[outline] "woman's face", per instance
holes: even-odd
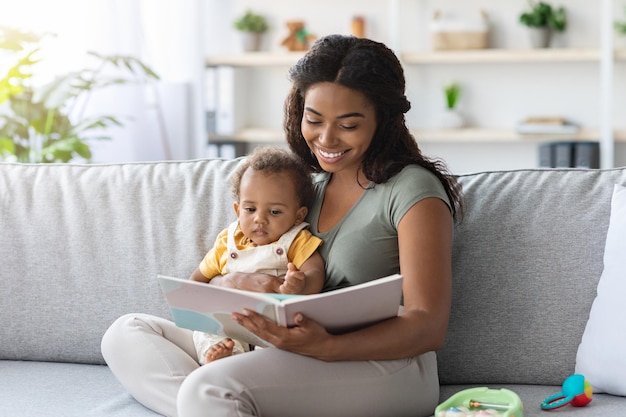
[[[301,130],[308,146],[316,157],[322,169],[330,173],[349,172],[358,172],[365,154],[373,139],[377,124],[374,105],[362,93],[331,82],[323,82],[311,86],[305,94],[303,119],[301,125]]]

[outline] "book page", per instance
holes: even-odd
[[[169,304],[174,322],[180,327],[234,338],[258,346],[266,346],[270,345],[231,319],[231,312],[242,312],[244,308],[256,311],[272,321],[276,321],[276,313],[275,306],[279,301],[259,293],[230,289],[189,280],[159,276],[159,281]]]
[[[285,300],[278,308],[278,323],[284,323],[288,327],[294,325],[294,315],[299,312],[316,321],[332,333],[341,333],[363,327],[396,316],[401,302],[402,292],[402,278],[399,274],[377,279],[365,283],[319,294],[305,296],[295,299]]]

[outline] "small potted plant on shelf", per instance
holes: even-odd
[[[519,22],[529,28],[531,43],[535,48],[544,48],[550,45],[553,32],[564,32],[567,26],[567,18],[564,6],[556,7],[541,1],[537,2],[529,0],[529,9],[521,13],[519,17]]]
[[[245,52],[259,51],[261,48],[262,34],[268,30],[269,26],[267,20],[264,16],[255,13],[248,9],[245,13],[234,21],[234,27],[243,34],[243,48]]]
[[[447,128],[461,128],[464,124],[464,120],[457,108],[458,101],[461,94],[461,85],[457,82],[451,82],[447,84],[443,88],[445,98],[446,106],[442,119],[442,127]]]

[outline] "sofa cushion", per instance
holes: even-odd
[[[146,408],[132,398],[113,376],[108,367],[99,365],[17,361],[0,361],[0,375],[2,375],[2,383],[0,387],[0,416],[5,417],[153,417],[161,415]]]
[[[221,229],[235,218],[227,178],[239,161],[200,160],[196,161],[94,165],[29,165],[0,163],[0,187],[3,197],[0,207],[0,251],[3,255],[0,320],[0,359],[103,363],[100,348],[101,337],[113,320],[125,313],[140,312],[169,317],[169,310],[156,279],[156,273],[186,277],[195,269]]]
[[[626,328],[624,324],[624,301],[626,297],[626,186],[615,185],[612,201],[609,227],[606,238],[606,244],[604,254],[604,269],[597,288],[597,296],[593,302],[588,321],[577,353],[576,372],[582,373],[593,386],[595,391],[626,396],[626,356],[625,352],[626,340]]]
[[[559,385],[574,371],[576,354],[602,270],[602,258],[609,218],[611,197],[615,183],[626,183],[626,169],[594,170],[522,170],[471,174],[459,177],[465,192],[467,210],[465,220],[456,226],[453,253],[453,300],[450,324],[446,345],[438,354],[440,377],[442,384],[461,383],[513,383]]]

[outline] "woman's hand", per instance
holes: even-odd
[[[226,275],[213,277],[210,281],[210,284],[224,287],[257,292],[274,293],[279,293],[280,285],[284,282],[281,278],[271,275],[259,273],[248,273],[234,272]]]
[[[327,361],[332,360],[332,351],[329,347],[334,336],[330,334],[320,325],[312,320],[308,319],[298,312],[295,317],[295,326],[288,328],[280,326],[268,320],[261,315],[251,310],[245,309],[243,313],[232,313],[232,317],[236,322],[279,349]]]

